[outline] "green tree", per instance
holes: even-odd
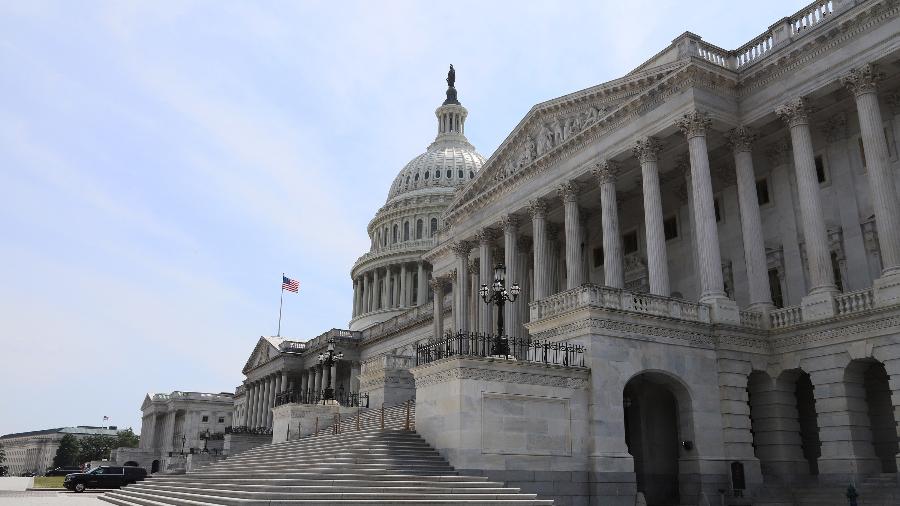
[[[135,434],[131,428],[128,428],[118,432],[116,438],[115,448],[123,447],[132,448],[138,447],[139,443],[139,436]]]
[[[77,465],[77,460],[80,450],[80,446],[78,440],[71,434],[65,434],[61,440],[52,464],[54,468],[59,467]]]
[[[117,438],[113,436],[101,435],[90,435],[83,438],[79,441],[80,451],[78,455],[78,462],[86,462],[96,460],[101,460],[109,457],[110,451],[115,448]]]

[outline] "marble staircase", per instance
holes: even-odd
[[[187,474],[155,477],[100,496],[101,500],[121,506],[155,506],[168,505],[191,506],[219,505],[250,506],[330,505],[350,504],[373,505],[552,505],[554,501],[537,499],[536,494],[525,494],[484,477],[462,476],[424,440],[412,430],[406,430],[408,420],[413,429],[414,405],[404,405],[383,409],[369,409],[319,433],[301,439],[261,446]]]

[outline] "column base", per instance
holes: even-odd
[[[881,307],[900,304],[900,271],[896,270],[890,270],[883,273],[882,276],[875,280],[873,284],[873,289],[874,303],[876,307]]]
[[[836,315],[835,296],[838,293],[836,289],[830,287],[825,289],[815,290],[801,299],[801,312],[803,321],[812,321],[824,319],[832,317]]]
[[[740,325],[740,318],[739,309],[736,302],[726,297],[711,297],[707,299],[701,298],[699,302],[706,304],[710,306],[710,318],[713,323],[719,323],[735,325]]]

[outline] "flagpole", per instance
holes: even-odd
[[[279,317],[278,322],[278,326],[277,337],[280,337],[280,331],[282,314],[283,298],[283,294],[284,288],[283,284],[284,278],[284,273],[282,273],[282,282],[280,294]]]

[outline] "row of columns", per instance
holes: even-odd
[[[900,274],[900,213],[876,92],[876,83],[882,76],[873,65],[867,65],[845,76],[843,82],[854,94],[858,111],[883,265],[882,276]],[[724,285],[706,135],[711,123],[707,113],[694,110],[677,119],[675,125],[686,137],[689,154],[689,204],[694,233],[701,301],[707,303],[727,298]],[[804,98],[798,98],[776,109],[775,113],[787,124],[790,134],[800,207],[801,220],[811,286],[809,295],[836,292],[809,125],[809,108]],[[751,310],[763,311],[773,308],[751,151],[755,136],[747,127],[739,126],[727,134],[733,152]],[[656,137],[644,137],[635,143],[633,151],[641,166],[649,287],[652,295],[671,296],[658,165],[660,146]],[[608,286],[620,288],[624,285],[623,253],[618,223],[615,180],[619,168],[612,161],[600,160],[592,172],[600,188],[605,281]],[[581,218],[577,200],[579,183],[567,180],[557,190],[564,207],[566,289],[572,289],[585,282]],[[529,202],[533,233],[533,293],[536,300],[552,295],[548,287],[553,285],[553,248],[548,247],[547,204],[542,198]],[[456,265],[454,323],[457,329],[477,329],[490,332],[492,328],[491,312],[481,310],[476,321],[470,322],[466,301],[471,296],[466,279],[470,243],[462,241],[455,245]],[[519,273],[518,232],[515,216],[501,218],[507,273]],[[476,234],[481,282],[489,284],[494,260],[491,253],[492,232],[488,228]],[[511,329],[519,318],[517,305],[508,304],[506,317]],[[440,331],[438,312],[436,303],[435,328]]]
[[[427,274],[424,260],[413,264],[403,263],[397,266],[390,266],[383,269],[375,269],[359,276],[353,280],[353,317],[381,309],[414,307],[425,304],[427,300]]]
[[[274,405],[276,395],[286,390],[287,386],[287,377],[286,373],[281,372],[268,375],[260,379],[247,383],[245,388],[246,404],[245,424],[252,428],[272,426],[272,409]]]

